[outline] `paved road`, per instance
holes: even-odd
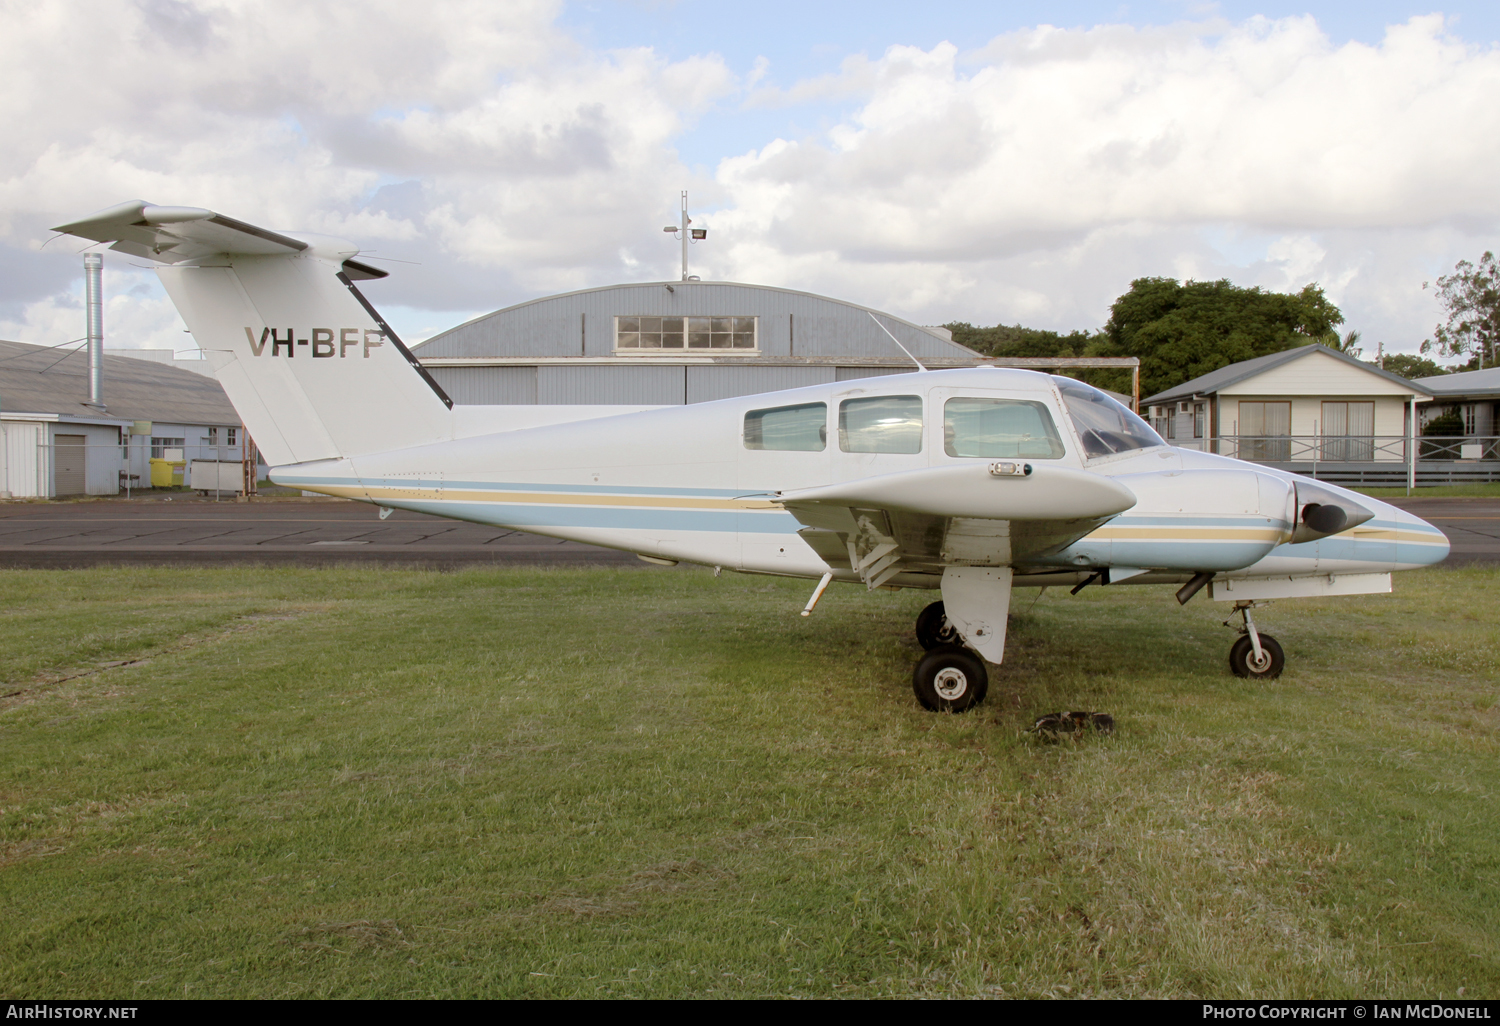
[[[311,565],[363,561],[434,565],[487,564],[603,564],[647,566],[628,553],[402,511],[380,521],[376,507],[340,500],[270,500],[218,503],[179,496],[168,502],[160,498],[49,503],[0,503],[0,567],[72,567],[108,564],[267,562]]]
[[[245,503],[208,501],[179,497],[170,502],[159,498],[50,503],[0,503],[0,567],[68,567],[107,564],[262,562],[317,564],[364,561],[436,565],[483,563],[520,564],[602,564],[646,566],[627,553],[400,511],[381,521],[371,505],[337,500],[267,500]],[[1500,498],[1404,498],[1390,501],[1425,518],[1449,535],[1453,548],[1445,566],[1500,562]]]

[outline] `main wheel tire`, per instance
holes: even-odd
[[[1243,678],[1264,679],[1274,679],[1280,675],[1284,667],[1285,657],[1282,648],[1274,638],[1261,632],[1258,636],[1262,652],[1262,660],[1256,662],[1252,640],[1248,634],[1241,636],[1232,646],[1229,656],[1230,668],[1235,675]]]
[[[944,603],[939,600],[928,605],[918,616],[915,629],[918,642],[925,650],[931,650],[941,645],[962,645],[962,640],[958,632],[946,619]]]
[[[931,650],[918,662],[913,675],[913,690],[922,707],[932,711],[957,713],[966,711],[982,701],[987,691],[988,677],[983,660],[969,650],[957,645],[939,645]]]

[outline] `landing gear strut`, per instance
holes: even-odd
[[[1260,603],[1252,601],[1241,601],[1236,603],[1234,609],[1243,616],[1243,626],[1239,628],[1241,636],[1232,646],[1229,656],[1230,668],[1235,675],[1243,678],[1264,679],[1274,679],[1280,675],[1284,667],[1285,657],[1281,646],[1269,635],[1261,633],[1255,627],[1250,610]],[[1234,627],[1231,621],[1225,621],[1225,626]]]

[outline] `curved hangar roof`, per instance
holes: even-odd
[[[695,402],[914,369],[890,335],[929,367],[972,366],[981,355],[948,340],[939,331],[852,303],[788,289],[726,282],[681,281],[619,285],[573,292],[522,303],[476,318],[413,347],[413,352],[457,402],[470,404],[671,403]]]

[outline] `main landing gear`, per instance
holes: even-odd
[[[982,700],[987,692],[988,674],[983,660],[964,646],[959,632],[947,621],[943,602],[937,601],[925,608],[916,620],[917,640],[927,652],[918,663],[913,674],[913,690],[922,707],[932,711],[957,713],[967,711]]]
[[[1243,624],[1239,629],[1241,636],[1230,649],[1229,662],[1232,672],[1241,678],[1272,679],[1279,677],[1284,667],[1285,657],[1282,648],[1274,638],[1257,630],[1249,611],[1260,603],[1249,601],[1236,602],[1234,609],[1243,616]],[[1225,621],[1225,626],[1234,627],[1232,621]]]

